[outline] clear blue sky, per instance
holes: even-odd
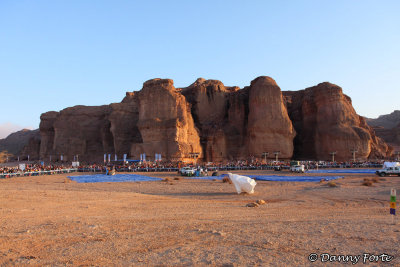
[[[120,102],[127,91],[140,90],[144,81],[156,77],[173,79],[176,87],[188,86],[198,77],[221,80],[225,85],[247,86],[256,76],[266,75],[274,78],[282,90],[299,90],[327,81],[337,84],[352,98],[354,107],[361,116],[374,117],[399,109],[400,91],[400,1],[362,1],[350,0],[320,1],[218,1],[36,1],[0,0],[0,88],[1,92],[0,125],[9,123],[24,127],[38,128],[41,113],[77,105],[98,105]]]

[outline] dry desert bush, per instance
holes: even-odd
[[[337,187],[337,184],[333,181],[331,181],[326,184],[330,187]]]
[[[373,182],[369,179],[368,178],[364,178],[364,183],[363,181],[362,185],[367,186],[372,186]]]
[[[223,183],[227,183],[232,184],[232,182],[228,177],[224,177],[222,180]]]

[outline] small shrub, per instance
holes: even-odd
[[[367,186],[372,186],[373,183],[372,182],[368,180],[369,181],[364,181],[362,184],[362,185]]]
[[[232,184],[232,182],[228,177],[224,177],[222,180],[223,183],[227,183]]]
[[[337,185],[334,181],[330,181],[330,183],[329,181],[327,185],[330,187],[337,187]]]

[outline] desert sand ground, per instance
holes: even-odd
[[[329,187],[326,182],[319,183],[303,182],[276,182],[258,181],[253,195],[237,195],[233,185],[219,181],[185,179],[173,180],[177,173],[150,173],[149,176],[170,177],[171,181],[79,184],[68,180],[65,175],[61,175],[0,179],[0,266],[7,266],[158,266],[201,266],[205,265],[222,266],[341,266],[342,262],[321,262],[320,254],[361,256],[357,264],[363,266],[364,253],[377,256],[384,253],[394,257],[389,263],[382,263],[382,256],[377,263],[368,261],[378,259],[368,257],[366,266],[400,266],[400,221],[393,225],[389,211],[389,197],[391,187],[400,191],[400,177],[388,177],[370,187],[361,185],[364,178],[374,178],[374,175],[357,174],[345,175],[344,179],[336,180],[338,187]],[[263,198],[267,204],[254,208],[245,207],[247,203]],[[313,263],[309,261],[310,253],[317,253],[318,259]],[[246,175],[255,172],[245,171],[240,173]]]

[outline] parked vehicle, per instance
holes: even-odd
[[[398,162],[385,162],[382,169],[376,171],[376,174],[383,177],[383,176],[390,175],[396,175],[400,176],[400,163]]]
[[[305,166],[303,165],[294,165],[290,167],[290,171],[292,172],[303,173],[305,172]]]
[[[184,167],[180,169],[179,172],[181,175],[186,176],[194,176],[196,171],[196,169],[191,167]]]

